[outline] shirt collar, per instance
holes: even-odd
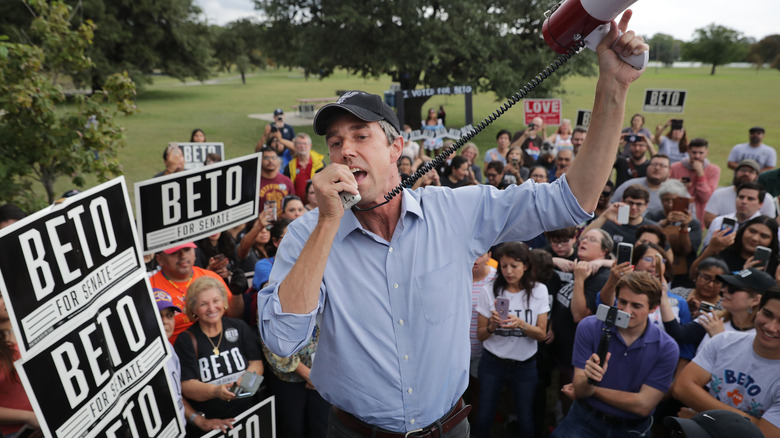
[[[412,214],[422,219],[424,216],[421,205],[418,198],[419,194],[408,189],[405,189],[400,196],[402,196],[401,215],[399,226],[403,229],[403,219],[408,214]],[[365,232],[355,215],[353,209],[347,210],[341,220],[341,224],[336,237],[339,240],[343,240],[354,231]]]
[[[659,342],[660,340],[660,329],[653,324],[648,317],[647,325],[644,333],[631,344],[628,349],[640,348],[647,344]],[[610,330],[614,335],[619,335],[618,330],[616,326],[612,326]],[[621,342],[623,343],[622,336],[618,336]]]

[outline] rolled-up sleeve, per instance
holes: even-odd
[[[278,249],[269,280],[269,284],[258,292],[258,324],[261,338],[270,351],[281,357],[288,357],[297,352],[306,345],[316,322],[316,316],[322,307],[325,294],[324,286],[320,286],[320,295],[317,307],[308,314],[295,314],[283,312],[279,298],[279,285],[289,273],[296,261],[310,233],[311,222],[304,220],[296,223],[291,223],[285,236]]]

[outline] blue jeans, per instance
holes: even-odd
[[[560,424],[554,431],[550,438],[638,438],[651,436],[650,430],[652,426],[652,416],[640,424],[634,427],[614,425],[606,423],[596,416],[595,412],[590,412],[580,404],[588,402],[582,401],[578,401],[573,403],[567,415]]]
[[[479,408],[475,429],[477,438],[490,437],[499,397],[504,387],[509,387],[514,396],[517,420],[521,437],[534,437],[534,413],[533,404],[537,382],[537,371],[535,358],[524,362],[502,359],[483,349],[478,369],[478,378],[480,383]]]

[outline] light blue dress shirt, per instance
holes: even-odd
[[[530,239],[545,230],[554,230],[579,224],[591,216],[581,208],[572,194],[564,176],[551,184],[536,184],[532,181],[500,191],[491,186],[472,186],[455,189],[435,187],[403,192],[401,215],[390,242],[362,228],[352,211],[345,212],[331,250],[321,285],[318,307],[308,315],[282,313],[278,295],[279,284],[289,272],[317,222],[318,214],[316,209],[291,223],[278,251],[268,286],[258,293],[261,337],[269,349],[280,356],[287,356],[304,347],[317,321],[322,332],[310,379],[327,401],[370,424],[396,432],[415,430],[433,423],[452,408],[467,387],[470,354],[469,331],[471,312],[471,270],[475,259],[497,243]]]

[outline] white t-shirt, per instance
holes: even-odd
[[[488,287],[492,290],[493,282],[495,278],[497,270],[491,266],[488,266],[489,271],[485,278],[479,281],[474,281],[472,284],[472,315],[470,329],[471,353],[472,358],[480,356],[482,351],[482,342],[477,338],[478,318],[479,313],[477,310],[478,303],[481,296]]]
[[[762,143],[757,147],[751,147],[749,143],[741,143],[743,144],[738,144],[733,147],[728,157],[728,161],[738,163],[743,160],[750,159],[757,161],[762,169],[766,167],[775,167],[776,163],[776,152],[774,148],[768,145]]]
[[[658,154],[663,154],[668,156],[670,160],[670,165],[683,160],[688,157],[688,152],[681,153],[679,149],[679,142],[672,140],[665,136],[662,136],[658,150]]]
[[[537,341],[529,337],[519,329],[510,330],[498,328],[495,333],[483,342],[484,349],[501,358],[523,361],[532,357],[537,351]],[[524,289],[516,294],[504,291],[499,295],[509,298],[509,313],[518,317],[531,326],[536,326],[538,314],[550,312],[550,308],[547,288],[544,284],[537,282],[532,289],[529,301]],[[483,316],[490,319],[491,311],[495,310],[495,298],[493,294],[493,287],[492,283],[485,287],[477,305],[477,311]]]
[[[739,332],[724,332],[713,337],[702,349],[692,361],[711,374],[711,380],[708,386],[710,394],[720,401],[758,418],[763,418],[776,427],[780,427],[780,360],[772,360],[760,357],[753,349],[754,334]]]
[[[749,328],[751,329],[741,331],[736,329],[733,325],[732,321],[724,322],[724,331],[727,332],[745,333],[750,334],[755,334],[755,328]],[[700,352],[705,344],[708,343],[711,338],[709,334],[706,332],[704,337],[699,344],[697,348],[697,354]],[[712,313],[710,313],[710,318],[714,317]],[[696,319],[697,323],[701,316]]]
[[[736,212],[736,190],[733,186],[729,186],[716,189],[711,196],[705,207],[706,212],[719,216],[725,215]],[[764,202],[759,211],[762,214],[774,218],[776,214],[774,203],[771,195],[767,193],[764,198]]]

